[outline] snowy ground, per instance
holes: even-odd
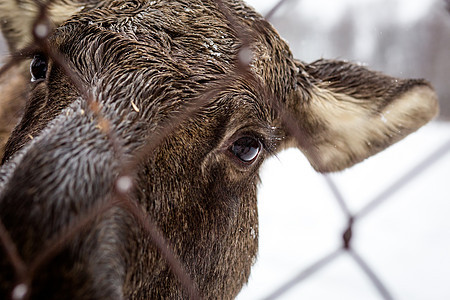
[[[450,172],[450,150],[441,158],[432,164],[406,185],[390,196],[378,207],[355,224],[353,246],[380,278],[395,299],[413,300],[434,299],[450,299],[450,194],[449,184]],[[315,173],[299,150],[290,149],[263,164],[261,187],[259,191],[260,234],[260,248],[258,260],[253,269],[249,284],[243,290],[237,299],[262,299],[312,264],[340,247],[342,234],[347,225],[345,217],[323,176]],[[450,143],[450,123],[432,123],[387,150],[344,172],[331,175],[331,179],[335,182],[352,212],[356,213],[399,179],[425,160],[443,145]],[[383,299],[366,276],[348,255],[343,255],[283,295],[280,299],[331,299],[360,300]],[[267,11],[272,4],[257,0],[249,2],[262,12]],[[333,1],[318,1],[324,6],[332,6]],[[417,14],[419,10],[409,7],[412,12]],[[424,4],[422,0],[413,3]]]
[[[447,184],[450,174],[450,150],[443,158],[431,165],[427,169],[381,204],[378,208],[355,224],[353,246],[381,278],[396,299],[450,299],[450,286],[447,281],[450,276],[450,191]],[[302,154],[293,149],[281,153],[278,158],[270,159],[262,168],[262,185],[259,192],[260,232],[260,249],[258,261],[253,270],[249,285],[241,293],[238,299],[261,299],[310,265],[341,246],[341,237],[346,225],[346,219],[322,176],[314,172]],[[331,175],[353,213],[358,211],[397,180],[423,161],[445,143],[450,144],[450,124],[432,123],[387,150],[344,172]],[[280,299],[338,299],[355,300],[382,299],[358,267],[348,256],[343,255]]]

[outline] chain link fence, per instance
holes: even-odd
[[[262,175],[263,185],[260,197],[261,254],[252,274],[249,287],[242,292],[239,299],[445,299],[450,295],[444,279],[449,277],[449,261],[446,254],[450,248],[447,238],[450,226],[445,216],[450,212],[448,202],[450,196],[445,183],[449,175],[450,128],[446,122],[439,122],[426,128],[373,158],[340,174],[334,174],[323,177],[309,170],[307,162],[294,150],[269,163],[271,168],[266,176]],[[399,30],[398,36],[407,35],[418,43],[435,35],[446,41],[450,28],[443,2],[424,3],[430,5],[421,18],[401,28],[392,19],[398,12],[389,8],[405,9],[398,2],[376,1],[363,1],[352,6],[346,1],[336,4],[329,3],[329,11],[340,5],[330,21],[325,19],[331,16],[318,8],[325,3],[310,1],[289,2],[275,17],[272,22],[288,40],[296,56],[312,60],[325,56],[368,62],[369,66],[404,77],[425,77],[436,83],[442,107],[447,107],[449,102],[448,92],[443,88],[450,68],[443,70],[425,57],[443,55],[439,62],[446,64],[450,57],[446,47],[437,50],[435,44],[427,44],[429,53],[422,56],[422,61],[410,60],[410,67],[403,67],[401,60],[384,60],[379,58],[382,53],[379,47],[390,48],[393,57],[397,52],[406,57],[421,57],[419,48],[392,44],[405,42],[405,38],[393,40],[389,44],[379,45],[390,31]],[[373,57],[356,52],[361,38],[377,50]],[[427,30],[425,20],[432,18],[443,27],[442,32]],[[365,17],[366,23],[348,24]],[[358,30],[373,36],[365,37],[357,34]],[[444,108],[440,120],[448,119]],[[312,14],[309,5],[318,9]],[[339,46],[330,49],[336,41]],[[353,16],[349,12],[362,14]],[[427,32],[426,39],[421,32]],[[308,2],[303,6],[298,2]],[[353,236],[352,243],[347,242]],[[421,69],[417,65],[426,66]]]
[[[311,257],[291,278],[286,278],[287,274],[273,274],[283,278],[282,283],[270,285],[269,290],[263,295],[264,299],[276,299],[288,294],[294,299],[303,297],[301,292],[294,292],[309,280],[325,270],[331,268],[345,257],[345,265],[351,264],[356,267],[361,277],[366,277],[373,287],[374,299],[397,299],[397,294],[392,292],[396,288],[385,277],[379,275],[377,263],[367,258],[364,252],[360,250],[360,244],[354,241],[355,234],[360,238],[363,234],[358,235],[361,224],[368,219],[381,219],[377,213],[385,207],[387,202],[395,201],[396,196],[401,190],[417,184],[417,179],[435,166],[448,160],[450,149],[450,137],[444,133],[441,140],[433,146],[433,150],[407,165],[405,171],[398,171],[396,177],[378,191],[368,193],[367,202],[356,207],[351,206],[348,193],[360,183],[351,184],[344,194],[342,187],[346,184],[340,182],[340,177],[333,175],[321,177],[332,201],[321,207],[314,214],[319,219],[309,221],[327,223],[330,209],[340,215],[332,224],[339,224],[339,234],[332,237],[332,242],[326,247],[331,250],[315,249],[316,255]],[[154,222],[145,215],[127,195],[128,188],[121,189],[119,184],[114,199],[92,210],[90,214],[75,222],[68,228],[64,228],[57,237],[30,265],[26,265],[17,252],[5,229],[0,225],[0,239],[14,267],[19,283],[14,291],[14,299],[24,299],[28,282],[35,276],[35,271],[53,256],[77,233],[90,224],[95,217],[118,205],[132,213],[147,231],[160,251],[171,266],[173,271],[190,293],[192,299],[200,298],[182,264],[170,249],[163,232],[158,229]],[[87,100],[91,102],[90,106],[99,123],[108,123],[97,109],[96,100],[89,97],[80,81],[67,65],[63,57],[48,46],[46,35],[36,34],[36,27],[46,23],[46,12],[48,3],[43,3],[34,27],[34,44],[28,48],[12,54],[0,71],[1,76],[38,48],[45,53],[61,66]],[[147,153],[151,153],[172,130],[195,113],[215,93],[220,92],[220,86],[199,98],[194,104],[172,118],[171,124],[159,132],[157,136],[152,135],[152,142],[137,154],[133,161],[123,166],[118,182],[126,182]],[[273,5],[266,15],[267,19],[283,19],[279,12],[288,11],[290,6],[294,6],[296,2],[283,0]],[[308,212],[305,202],[318,200],[308,195],[308,199],[300,198],[310,178],[298,178],[298,192],[294,196],[301,205],[299,209]],[[235,32],[240,32],[243,47],[249,44],[251,35],[240,28],[235,28]],[[233,26],[238,26],[233,17],[228,15],[221,1],[216,1]],[[388,244],[380,240],[383,245],[380,249],[387,248],[395,249],[402,239]],[[250,76],[244,67],[238,66],[239,76]],[[239,299],[251,299],[252,295],[245,291]],[[289,239],[294,238],[288,233],[280,234],[280,239]],[[262,205],[267,202],[280,200],[278,193],[277,199],[262,199]],[[429,198],[422,201],[433,199],[433,187],[430,187]],[[278,232],[287,229],[273,224]],[[294,231],[300,236],[304,230],[299,229]],[[295,251],[302,257],[302,248]],[[261,235],[264,236],[264,227],[261,225]],[[443,295],[443,299],[450,296],[450,293]],[[321,235],[312,238],[322,240]],[[308,213],[296,215],[307,217]],[[114,135],[107,132],[113,141]],[[281,207],[281,216],[286,208]],[[351,286],[352,282],[343,282]],[[336,299],[341,299],[339,295],[335,295]],[[262,236],[262,243],[267,243]],[[450,198],[448,192],[444,197]],[[254,289],[262,289],[257,285]],[[328,289],[325,285],[320,289]],[[228,80],[234,80],[231,75]],[[249,289],[253,288],[251,281]],[[322,189],[317,193],[324,193]],[[425,289],[430,287],[424,284]],[[328,214],[322,214],[324,210]],[[436,237],[445,239],[448,237]]]

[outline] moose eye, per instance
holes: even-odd
[[[44,79],[46,78],[47,68],[47,59],[44,55],[40,54],[36,54],[31,62],[30,66],[31,80],[33,82]]]
[[[243,162],[249,164],[253,162],[257,157],[260,152],[262,146],[260,141],[252,137],[242,137],[237,140],[230,146],[229,151]]]

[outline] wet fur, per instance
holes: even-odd
[[[323,60],[308,65],[295,60],[286,44],[263,18],[239,1],[227,1],[226,5],[240,26],[253,33],[251,78],[236,72],[237,55],[241,45],[236,32],[214,1],[103,1],[74,8],[73,16],[64,22],[54,18],[56,28],[50,39],[52,46],[68,58],[89,94],[101,104],[100,110],[114,136],[113,141],[78,91],[60,68],[51,61],[45,82],[31,84],[31,95],[26,105],[23,117],[8,141],[0,171],[0,216],[25,261],[29,262],[60,229],[113,196],[114,185],[122,164],[130,160],[178,112],[210,89],[221,87],[201,110],[174,130],[140,165],[135,175],[132,196],[157,223],[182,261],[203,297],[209,299],[230,299],[235,297],[247,280],[257,252],[258,232],[256,197],[259,167],[265,158],[288,146],[298,146],[307,156],[318,171],[327,172],[341,170],[381,150],[426,123],[437,112],[436,97],[430,85],[424,81],[397,80],[349,63]],[[186,299],[186,293],[143,229],[127,211],[117,207],[97,219],[93,225],[76,236],[71,243],[39,271],[32,284],[31,298],[61,299],[69,295],[74,299]],[[257,161],[249,166],[241,163],[226,150],[239,136],[253,136],[260,140],[264,148]],[[1,252],[0,295],[7,297],[15,284],[12,266]],[[342,120],[342,115],[352,115],[368,127],[389,107],[395,114],[387,125],[381,121],[374,130],[351,132],[353,118]],[[304,135],[304,142],[296,140],[291,127],[281,117],[280,111],[287,111]],[[5,29],[12,51],[26,40],[21,34],[11,34],[9,27]]]

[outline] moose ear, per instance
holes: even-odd
[[[423,80],[401,80],[371,71],[362,66],[340,61],[320,60],[302,67],[305,71],[302,76],[306,76],[312,84],[309,99],[297,102],[295,115],[304,139],[296,144],[307,157],[314,168],[320,172],[331,172],[338,171],[351,166],[380,151],[420,128],[434,117],[438,111],[437,96],[430,84]],[[298,99],[303,99],[299,94]]]
[[[32,41],[32,30],[33,26],[36,21],[41,9],[43,3],[48,2],[47,15],[53,26],[54,25],[59,25],[83,8],[81,1],[79,4],[76,0],[63,1],[65,0],[46,1],[26,0],[2,0],[0,3],[0,24],[2,32],[6,39],[11,53],[25,47]]]

